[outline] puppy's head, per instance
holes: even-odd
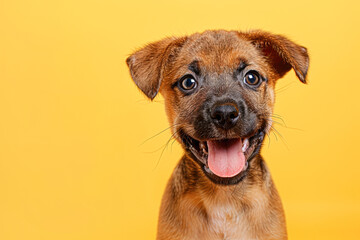
[[[166,111],[174,134],[191,158],[198,163],[204,172],[213,182],[221,184],[234,184],[240,181],[245,175],[250,160],[259,152],[264,136],[270,129],[272,112],[274,101],[274,89],[276,81],[292,68],[301,82],[305,83],[309,60],[306,48],[300,46],[282,36],[259,31],[244,33],[232,31],[207,31],[200,34],[177,38],[167,38],[161,41],[150,44],[132,54],[127,60],[131,75],[134,81],[147,97],[153,99],[159,91],[165,99]]]

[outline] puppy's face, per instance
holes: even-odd
[[[274,87],[277,80],[293,67],[300,80],[304,83],[308,65],[308,56],[305,48],[299,46],[283,37],[262,32],[245,33],[221,31],[208,31],[203,33],[181,38],[169,38],[149,45],[130,56],[127,61],[132,77],[140,89],[150,98],[154,98],[158,91],[164,96],[167,114],[174,134],[191,158],[198,163],[204,172],[213,182],[221,184],[234,184],[240,181],[246,173],[250,161],[259,152],[264,136],[270,130],[272,112],[274,100]]]

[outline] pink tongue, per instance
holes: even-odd
[[[242,143],[241,139],[232,139],[234,140],[216,141],[207,141],[208,149],[208,165],[211,171],[215,174],[220,177],[232,177],[240,173],[244,167],[245,163],[245,157],[242,151]]]

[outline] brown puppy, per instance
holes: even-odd
[[[259,153],[265,134],[269,132],[272,123],[271,119],[274,101],[274,89],[276,81],[292,68],[301,82],[305,83],[309,60],[307,50],[284,37],[260,31],[247,32],[221,31],[207,31],[186,37],[169,38],[150,44],[131,55],[127,60],[131,75],[137,86],[152,100],[160,91],[165,100],[166,111],[174,134],[186,152],[172,174],[163,197],[158,226],[157,240],[177,240],[204,239],[213,240],[236,239],[287,239],[286,227],[282,204],[267,167]]]

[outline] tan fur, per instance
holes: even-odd
[[[209,96],[209,92],[216,95],[240,93],[247,105],[257,112],[259,119],[257,129],[265,124],[267,133],[271,126],[271,118],[274,101],[274,89],[276,81],[293,67],[300,81],[305,82],[309,62],[306,49],[281,36],[259,31],[247,32],[221,31],[208,31],[186,37],[170,38],[151,44],[137,51],[127,59],[132,78],[139,88],[152,100],[159,91],[164,96],[167,115],[175,137],[181,142],[178,131],[183,130],[187,134],[199,140],[204,140],[199,134],[195,126],[199,112]],[[253,158],[247,174],[241,181],[234,185],[219,185],[209,180],[195,160],[186,152],[175,169],[169,181],[164,194],[160,211],[157,240],[192,240],[196,239],[217,240],[233,239],[231,240],[287,239],[285,219],[280,199],[265,163],[259,153]],[[208,76],[206,86],[190,96],[186,96],[174,86],[180,77],[189,73],[188,65],[195,60],[201,65],[201,71]],[[267,83],[262,85],[255,91],[239,88],[236,82],[231,80],[232,73],[240,61],[245,61],[254,69],[267,78]],[[234,131],[229,130],[227,137],[237,136]]]
[[[237,185],[233,186],[218,186],[211,182],[207,181],[201,176],[194,178],[194,175],[198,175],[200,171],[197,166],[184,157],[176,168],[169,182],[163,198],[160,214],[158,229],[158,239],[212,239],[216,240],[231,239],[287,239],[284,215],[279,197],[265,164],[261,170],[262,159],[257,159],[258,162],[252,170],[252,174]],[[196,186],[188,185],[189,180],[197,182]]]

